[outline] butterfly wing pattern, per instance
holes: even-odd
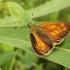
[[[69,33],[70,29],[70,23],[66,23],[60,22],[61,23],[57,22],[49,22],[49,25],[46,21],[46,24],[45,22],[41,24],[40,23],[41,28],[50,35],[50,36],[54,41],[54,42],[58,44],[62,42],[66,35]]]
[[[30,24],[32,23],[28,24],[29,29],[30,27],[30,33],[31,31],[30,36],[32,45],[35,51],[38,55],[48,55],[50,52],[51,54],[51,52],[56,44],[60,44],[64,39],[67,34],[69,33],[70,29],[70,24],[69,23],[57,22],[48,22],[50,23],[46,22],[44,22],[38,25],[32,24]]]

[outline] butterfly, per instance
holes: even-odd
[[[29,22],[28,26],[30,30],[30,35],[32,46],[35,51],[38,55],[47,55],[51,53],[55,45],[57,45],[63,42],[64,39],[69,32],[70,30],[70,23],[60,22],[43,22],[38,25],[30,23]]]

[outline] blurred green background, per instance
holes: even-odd
[[[0,69],[1,70],[70,70],[70,69],[67,68],[63,66],[56,63],[50,61],[46,59],[36,56],[35,55],[28,52],[24,50],[13,47],[2,43],[0,43],[0,54],[1,58],[0,59],[3,59],[3,60],[0,60],[0,67],[3,69]],[[47,21],[48,22],[61,22],[59,21],[64,22],[70,22],[70,7],[66,7],[68,8],[65,8],[61,10],[54,12],[50,14],[35,18],[33,18],[34,21],[39,22]],[[4,0],[1,2],[5,2],[10,1],[11,2],[12,1],[17,3],[22,6],[25,10],[28,10],[38,6],[45,3],[45,2],[52,1],[50,0]],[[3,18],[9,16],[11,15],[6,11],[0,11],[0,18]],[[5,59],[6,57],[6,60],[4,60]],[[14,51],[16,52],[13,52]]]

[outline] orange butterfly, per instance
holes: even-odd
[[[30,36],[32,45],[35,51],[38,55],[48,55],[50,52],[51,54],[51,52],[53,49],[55,45],[59,44],[64,40],[65,36],[69,33],[70,29],[70,24],[69,23],[59,22],[44,22],[38,25],[33,24],[29,23],[28,26],[30,29],[30,33],[31,31]]]

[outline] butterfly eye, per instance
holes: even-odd
[[[32,25],[30,22],[28,25],[27,23],[28,28],[30,29]]]

